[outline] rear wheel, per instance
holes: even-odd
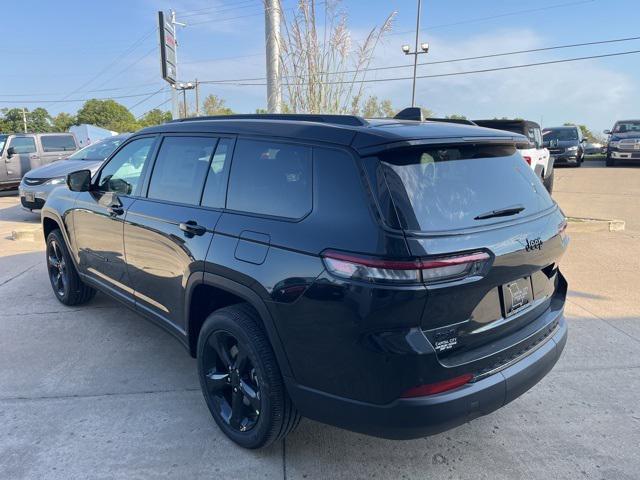
[[[50,281],[56,298],[62,303],[69,306],[77,305],[88,302],[95,296],[96,291],[84,283],[80,278],[66,246],[64,239],[60,230],[55,228],[47,237],[46,245],[47,267]]]
[[[547,177],[543,179],[543,183],[547,191],[551,194],[553,189],[554,181],[554,171],[556,170],[552,170],[551,174],[547,175]]]
[[[232,440],[243,447],[252,449],[264,447],[286,436],[297,424],[300,418],[286,391],[273,351],[256,312],[246,303],[227,307],[214,312],[206,320],[199,335],[197,355],[200,383],[208,407],[220,429]]]

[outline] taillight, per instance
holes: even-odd
[[[532,158],[530,156],[523,156],[523,158],[529,166],[530,164],[531,166]]]
[[[465,374],[460,376],[445,380],[440,382],[413,387],[402,394],[400,398],[410,398],[421,397],[446,392],[462,386],[473,380],[473,374]]]
[[[486,252],[478,252],[421,259],[409,260],[388,260],[334,251],[325,251],[322,256],[328,271],[339,277],[357,280],[373,282],[405,284],[410,283],[426,283],[431,284],[463,279],[467,277],[481,274],[490,259],[490,255]]]

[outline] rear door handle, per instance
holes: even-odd
[[[201,236],[206,233],[206,227],[199,225],[194,221],[190,221],[184,222],[179,224],[179,228],[188,236],[192,236],[196,235]]]

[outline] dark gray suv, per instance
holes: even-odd
[[[535,385],[557,362],[568,335],[563,313],[567,284],[557,266],[567,246],[565,217],[516,148],[526,137],[475,126],[324,115],[267,115],[216,117],[174,122],[140,131],[123,143],[94,176],[86,169],[68,175],[68,187],[53,190],[42,212],[49,278],[55,295],[66,306],[88,302],[99,289],[171,332],[197,360],[202,392],[213,417],[226,436],[246,448],[259,448],[285,436],[303,416],[359,432],[394,439],[414,438],[440,432],[500,408]]]

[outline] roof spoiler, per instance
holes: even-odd
[[[393,118],[397,120],[409,120],[423,122],[424,118],[421,107],[409,107],[405,108],[396,114]]]

